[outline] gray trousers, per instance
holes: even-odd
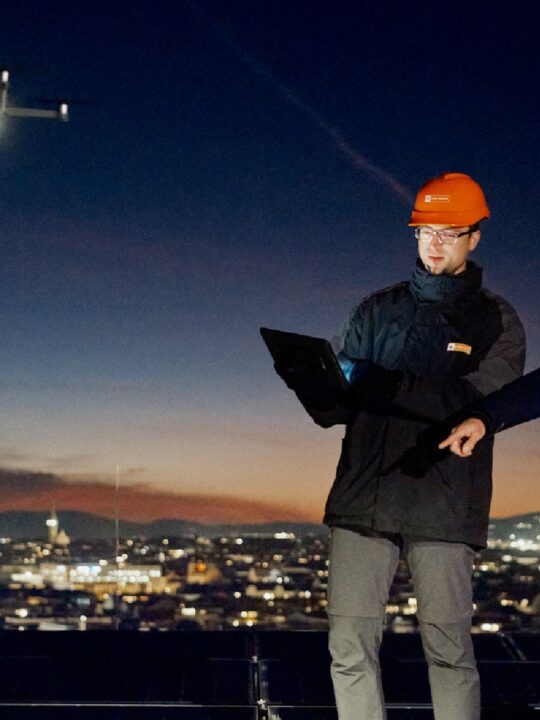
[[[339,720],[386,720],[386,714],[382,692],[379,657],[386,603],[399,559],[400,548],[389,539],[378,537],[367,537],[347,529],[333,528],[331,537],[328,592],[328,613],[330,624],[329,647],[332,658],[331,670]],[[472,608],[471,574],[475,552],[465,544],[426,540],[405,540],[404,552],[411,574],[418,606],[417,613],[425,656],[427,661],[435,720],[480,720],[480,691],[470,632]]]

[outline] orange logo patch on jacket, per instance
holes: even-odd
[[[465,354],[470,355],[472,351],[472,347],[468,344],[457,342],[450,342],[447,347],[447,351],[452,352],[460,352]]]

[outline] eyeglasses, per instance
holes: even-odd
[[[425,227],[416,227],[414,233],[417,240],[427,243],[432,241],[436,237],[441,244],[450,245],[454,245],[457,241],[459,237],[470,234],[473,231],[469,228],[468,230],[460,232],[455,232],[451,230],[436,230],[432,228],[423,226]]]

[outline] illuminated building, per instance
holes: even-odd
[[[221,572],[216,564],[202,561],[192,561],[188,563],[186,580],[187,584],[211,584],[222,583],[224,579]]]

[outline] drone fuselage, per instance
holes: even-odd
[[[38,108],[28,108],[16,106],[9,106],[8,101],[9,77],[9,71],[2,69],[0,77],[0,116],[12,117],[52,119],[67,122],[69,119],[69,109],[68,104],[64,102],[60,102],[56,110],[50,110]]]

